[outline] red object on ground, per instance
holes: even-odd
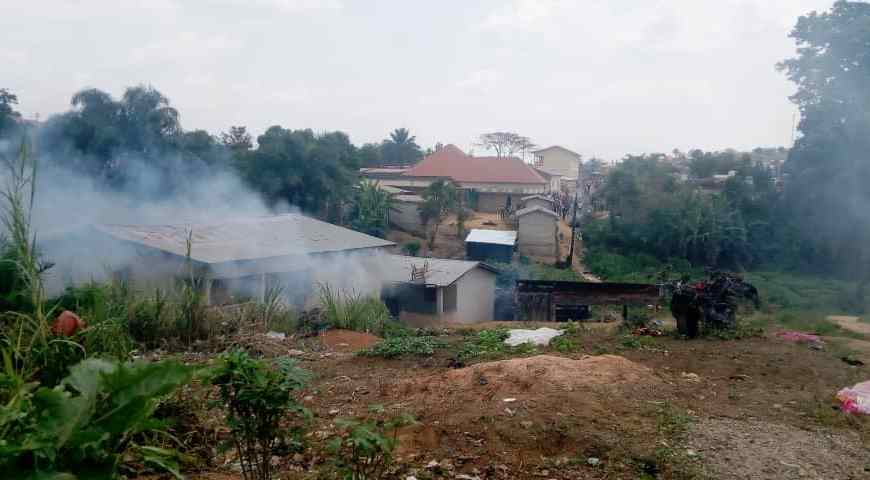
[[[783,340],[795,342],[808,342],[813,343],[822,341],[819,335],[814,334],[795,331],[782,331],[784,332],[779,332],[775,335]]]
[[[68,337],[72,336],[80,330],[84,329],[86,326],[85,322],[77,315],[71,311],[65,310],[58,317],[53,324],[51,329],[52,333],[58,336],[63,336]]]

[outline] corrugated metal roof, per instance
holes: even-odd
[[[516,242],[517,235],[516,231],[493,230],[483,229],[472,229],[466,238],[465,242],[497,244],[513,246]]]
[[[426,270],[425,280],[421,282],[430,285],[436,285],[440,287],[451,285],[466,273],[475,268],[479,267],[494,272],[493,268],[480,262],[459,260],[414,257],[395,255],[379,255],[371,258],[371,261],[376,262],[375,269],[380,272],[380,277],[385,281],[398,283],[411,282],[412,267],[421,270],[428,262],[428,270]]]
[[[521,202],[526,202],[529,200],[534,199],[538,199],[546,201],[552,204],[554,204],[555,203],[553,199],[540,195],[529,195],[531,196],[526,196],[521,198]]]
[[[559,215],[551,210],[544,207],[537,205],[539,206],[535,206],[529,207],[519,210],[514,214],[519,217],[535,212],[541,212],[559,219]]]
[[[214,224],[158,225],[95,225],[96,229],[117,239],[128,241],[181,256],[187,256],[187,236],[192,235],[191,259],[210,264],[242,260],[250,260],[299,255],[304,255],[391,246],[395,243],[301,215],[292,213],[272,216],[240,218]]]
[[[395,195],[393,198],[394,200],[402,202],[421,203],[424,201],[422,196],[413,194],[402,194],[400,195]]]
[[[385,185],[378,184],[379,189],[392,195],[401,194],[405,194],[410,193],[403,189],[396,187],[384,184]]]

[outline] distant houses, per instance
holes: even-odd
[[[532,166],[515,157],[480,157],[467,154],[454,145],[447,145],[425,157],[422,161],[410,168],[365,168],[360,171],[362,177],[377,181],[381,184],[418,193],[434,181],[444,179],[452,181],[466,195],[468,207],[483,212],[496,212],[503,209],[517,209],[521,198],[529,195],[550,193],[555,182],[552,175],[542,173]]]
[[[562,184],[572,190],[577,179],[579,166],[582,161],[582,156],[575,152],[564,147],[558,146],[552,146],[534,151],[534,167],[551,175],[558,175],[562,177]]]

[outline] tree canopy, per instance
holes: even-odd
[[[536,146],[529,138],[513,132],[493,132],[480,135],[478,145],[495,152],[497,157],[510,157],[520,153],[525,153]]]
[[[351,197],[358,169],[356,150],[345,133],[339,132],[316,134],[311,130],[290,130],[277,126],[273,126],[257,138],[258,147],[240,166],[242,174],[251,186],[261,192],[266,201],[274,207],[282,202],[288,205],[294,205],[306,211],[335,219],[339,217],[343,201]]]
[[[380,161],[386,165],[411,165],[419,161],[422,157],[422,152],[416,141],[416,137],[411,135],[409,130],[405,128],[399,128],[391,132],[388,139],[384,140],[381,146]]]
[[[870,272],[870,156],[870,39],[870,4],[861,2],[837,1],[829,12],[813,12],[800,18],[790,35],[797,44],[797,56],[782,62],[777,66],[797,85],[797,92],[790,98],[800,110],[799,136],[789,154],[785,169],[789,176],[786,192],[790,212],[801,233],[807,248],[805,253],[821,264],[839,265],[867,278]]]
[[[0,88],[0,136],[4,135],[12,130],[16,127],[21,116],[13,107],[18,104],[18,97],[7,89],[4,88]]]

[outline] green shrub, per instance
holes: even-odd
[[[416,257],[419,253],[422,246],[420,241],[416,240],[412,240],[405,243],[402,248],[404,253],[408,255]]]
[[[340,436],[333,439],[329,444],[329,450],[336,458],[335,463],[343,477],[348,480],[378,480],[386,477],[387,471],[392,463],[394,450],[398,444],[398,429],[415,422],[411,416],[400,416],[387,421],[365,421],[353,419],[337,419],[335,423],[341,430]]]
[[[562,353],[569,353],[577,350],[579,346],[577,344],[567,333],[556,337],[552,339],[550,343],[550,347],[555,350]]]
[[[377,298],[358,294],[344,294],[323,283],[320,287],[320,300],[326,323],[332,328],[352,330],[380,335],[384,330],[386,325],[390,320],[390,313],[385,304]]]
[[[97,359],[86,360],[70,368],[70,373],[57,388],[40,387],[27,381],[15,372],[9,352],[4,352],[5,371],[0,377],[0,397],[3,401],[0,411],[0,467],[8,478],[118,478],[122,462],[133,460],[158,469],[168,471],[181,478],[177,468],[177,454],[173,451],[137,442],[143,432],[163,429],[163,425],[153,420],[152,415],[160,399],[191,379],[195,369],[170,361],[150,363],[144,362],[120,363]]]
[[[458,358],[464,360],[475,358],[492,358],[508,354],[515,355],[524,355],[537,351],[534,345],[527,343],[512,347],[503,342],[510,336],[507,329],[490,329],[471,333],[461,345],[457,353]]]
[[[400,336],[387,338],[368,349],[360,352],[361,355],[368,356],[373,356],[385,358],[395,358],[406,355],[428,356],[433,355],[436,349],[442,348],[446,347],[446,343],[429,336]]]
[[[309,373],[299,368],[289,359],[283,359],[275,369],[241,351],[232,351],[221,356],[219,366],[215,369],[212,383],[219,387],[221,404],[225,408],[227,421],[234,444],[241,462],[243,476],[247,480],[269,480],[271,476],[271,457],[282,448],[299,448],[305,423],[310,419],[310,413],[293,398],[293,393],[302,388],[309,377]],[[290,421],[291,428],[289,432],[281,423]]]

